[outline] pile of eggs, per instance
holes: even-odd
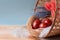
[[[52,21],[50,19],[46,18],[42,20],[37,19],[35,20],[34,21],[32,25],[33,30],[34,29],[43,28],[49,27],[52,23]]]

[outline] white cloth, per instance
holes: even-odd
[[[9,35],[13,35],[13,36],[18,38],[23,37],[28,37],[30,35],[28,31],[29,30],[27,30],[25,25],[20,25],[18,26],[0,26],[1,30],[0,28],[0,35],[2,36],[7,35],[5,36]],[[1,27],[2,27],[2,28],[1,29]],[[17,28],[14,28],[15,27]]]

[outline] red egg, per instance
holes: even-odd
[[[39,28],[46,28],[47,26],[47,24],[43,23],[42,22],[39,26]]]
[[[49,19],[47,18],[41,21],[46,24],[48,25],[46,26],[50,26],[52,23],[53,22]]]
[[[37,19],[33,22],[32,27],[34,29],[40,28],[39,27],[40,22],[41,24],[41,20]]]

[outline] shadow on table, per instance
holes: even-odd
[[[60,35],[56,35],[58,36],[55,36],[47,38],[40,38],[40,40],[60,40]]]

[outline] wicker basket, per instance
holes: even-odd
[[[32,28],[32,24],[35,19],[36,19],[38,18],[34,15],[33,15],[30,17],[29,18],[27,24],[27,28],[31,34],[32,36],[39,37],[48,37],[58,35],[60,35],[60,31],[59,33],[60,29],[60,16],[59,9],[59,5],[60,1],[58,0],[54,0],[54,1],[56,5],[56,9],[55,7],[56,10],[54,12],[54,16],[52,17],[53,16],[48,17],[52,20],[52,25],[50,27],[46,28],[33,29]],[[35,3],[34,14],[37,10],[36,9],[37,6],[44,6],[45,2],[51,2],[51,0],[37,0],[36,5]],[[52,10],[51,9],[51,11],[52,11]],[[45,32],[44,33],[44,31],[45,31]]]

